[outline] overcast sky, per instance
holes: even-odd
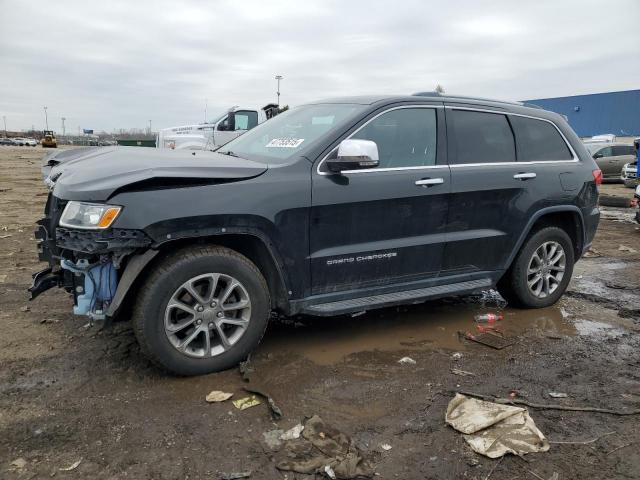
[[[170,1],[0,1],[0,114],[6,115],[9,129],[44,128],[43,105],[48,106],[49,126],[60,133],[60,117],[66,116],[67,132],[76,133],[79,127],[111,131],[117,128],[145,128],[151,118],[154,129],[203,121],[206,97],[211,117],[233,105],[261,106],[276,100],[274,74],[283,75],[281,103],[293,105],[328,96],[378,93],[401,94],[432,89],[440,83],[447,92],[516,100],[640,88],[640,0],[463,1],[385,0],[339,1],[294,0]]]

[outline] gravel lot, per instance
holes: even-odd
[[[505,334],[516,337],[517,343],[500,351],[459,339],[457,331],[474,331],[473,314],[502,309],[497,295],[456,298],[411,307],[380,310],[353,318],[317,319],[302,316],[294,321],[274,321],[253,358],[254,374],[269,390],[285,415],[274,424],[265,405],[239,412],[229,403],[207,404],[204,397],[212,390],[234,391],[234,398],[244,397],[242,376],[236,370],[195,378],[175,378],[155,368],[141,356],[127,321],[102,332],[85,326],[87,320],[71,315],[71,301],[64,291],[49,291],[32,303],[26,300],[32,272],[44,267],[37,262],[34,222],[41,217],[47,194],[38,170],[43,149],[0,146],[0,479],[50,478],[218,479],[226,472],[252,471],[251,479],[312,478],[276,471],[271,450],[263,443],[263,432],[292,426],[315,413],[356,440],[382,479],[442,479],[447,478],[548,479],[557,471],[559,479],[640,478],[640,417],[530,408],[532,419],[552,443],[549,452],[520,457],[508,456],[499,462],[472,453],[460,435],[444,424],[445,407],[457,389],[507,397],[512,389],[529,402],[600,407],[621,410],[640,409],[640,253],[620,250],[621,245],[640,250],[638,227],[631,220],[631,210],[606,210],[594,245],[595,255],[578,262],[569,292],[556,306],[531,312],[505,308]],[[610,184],[605,186],[608,193],[632,196],[632,190]],[[397,363],[403,355],[415,359],[415,366]],[[568,393],[568,399],[549,398],[550,391]],[[453,375],[452,367],[472,372],[473,376]],[[72,471],[60,470],[82,460]]]

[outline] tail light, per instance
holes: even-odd
[[[596,186],[600,186],[602,184],[603,174],[602,176],[602,172],[600,169],[596,169],[592,171],[592,173]]]

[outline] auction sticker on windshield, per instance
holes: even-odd
[[[296,148],[303,143],[304,139],[286,138],[274,138],[264,147],[271,148]]]

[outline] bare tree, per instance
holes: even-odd
[[[444,94],[446,92],[441,84],[437,84],[435,88],[435,92],[436,92],[440,94]]]

